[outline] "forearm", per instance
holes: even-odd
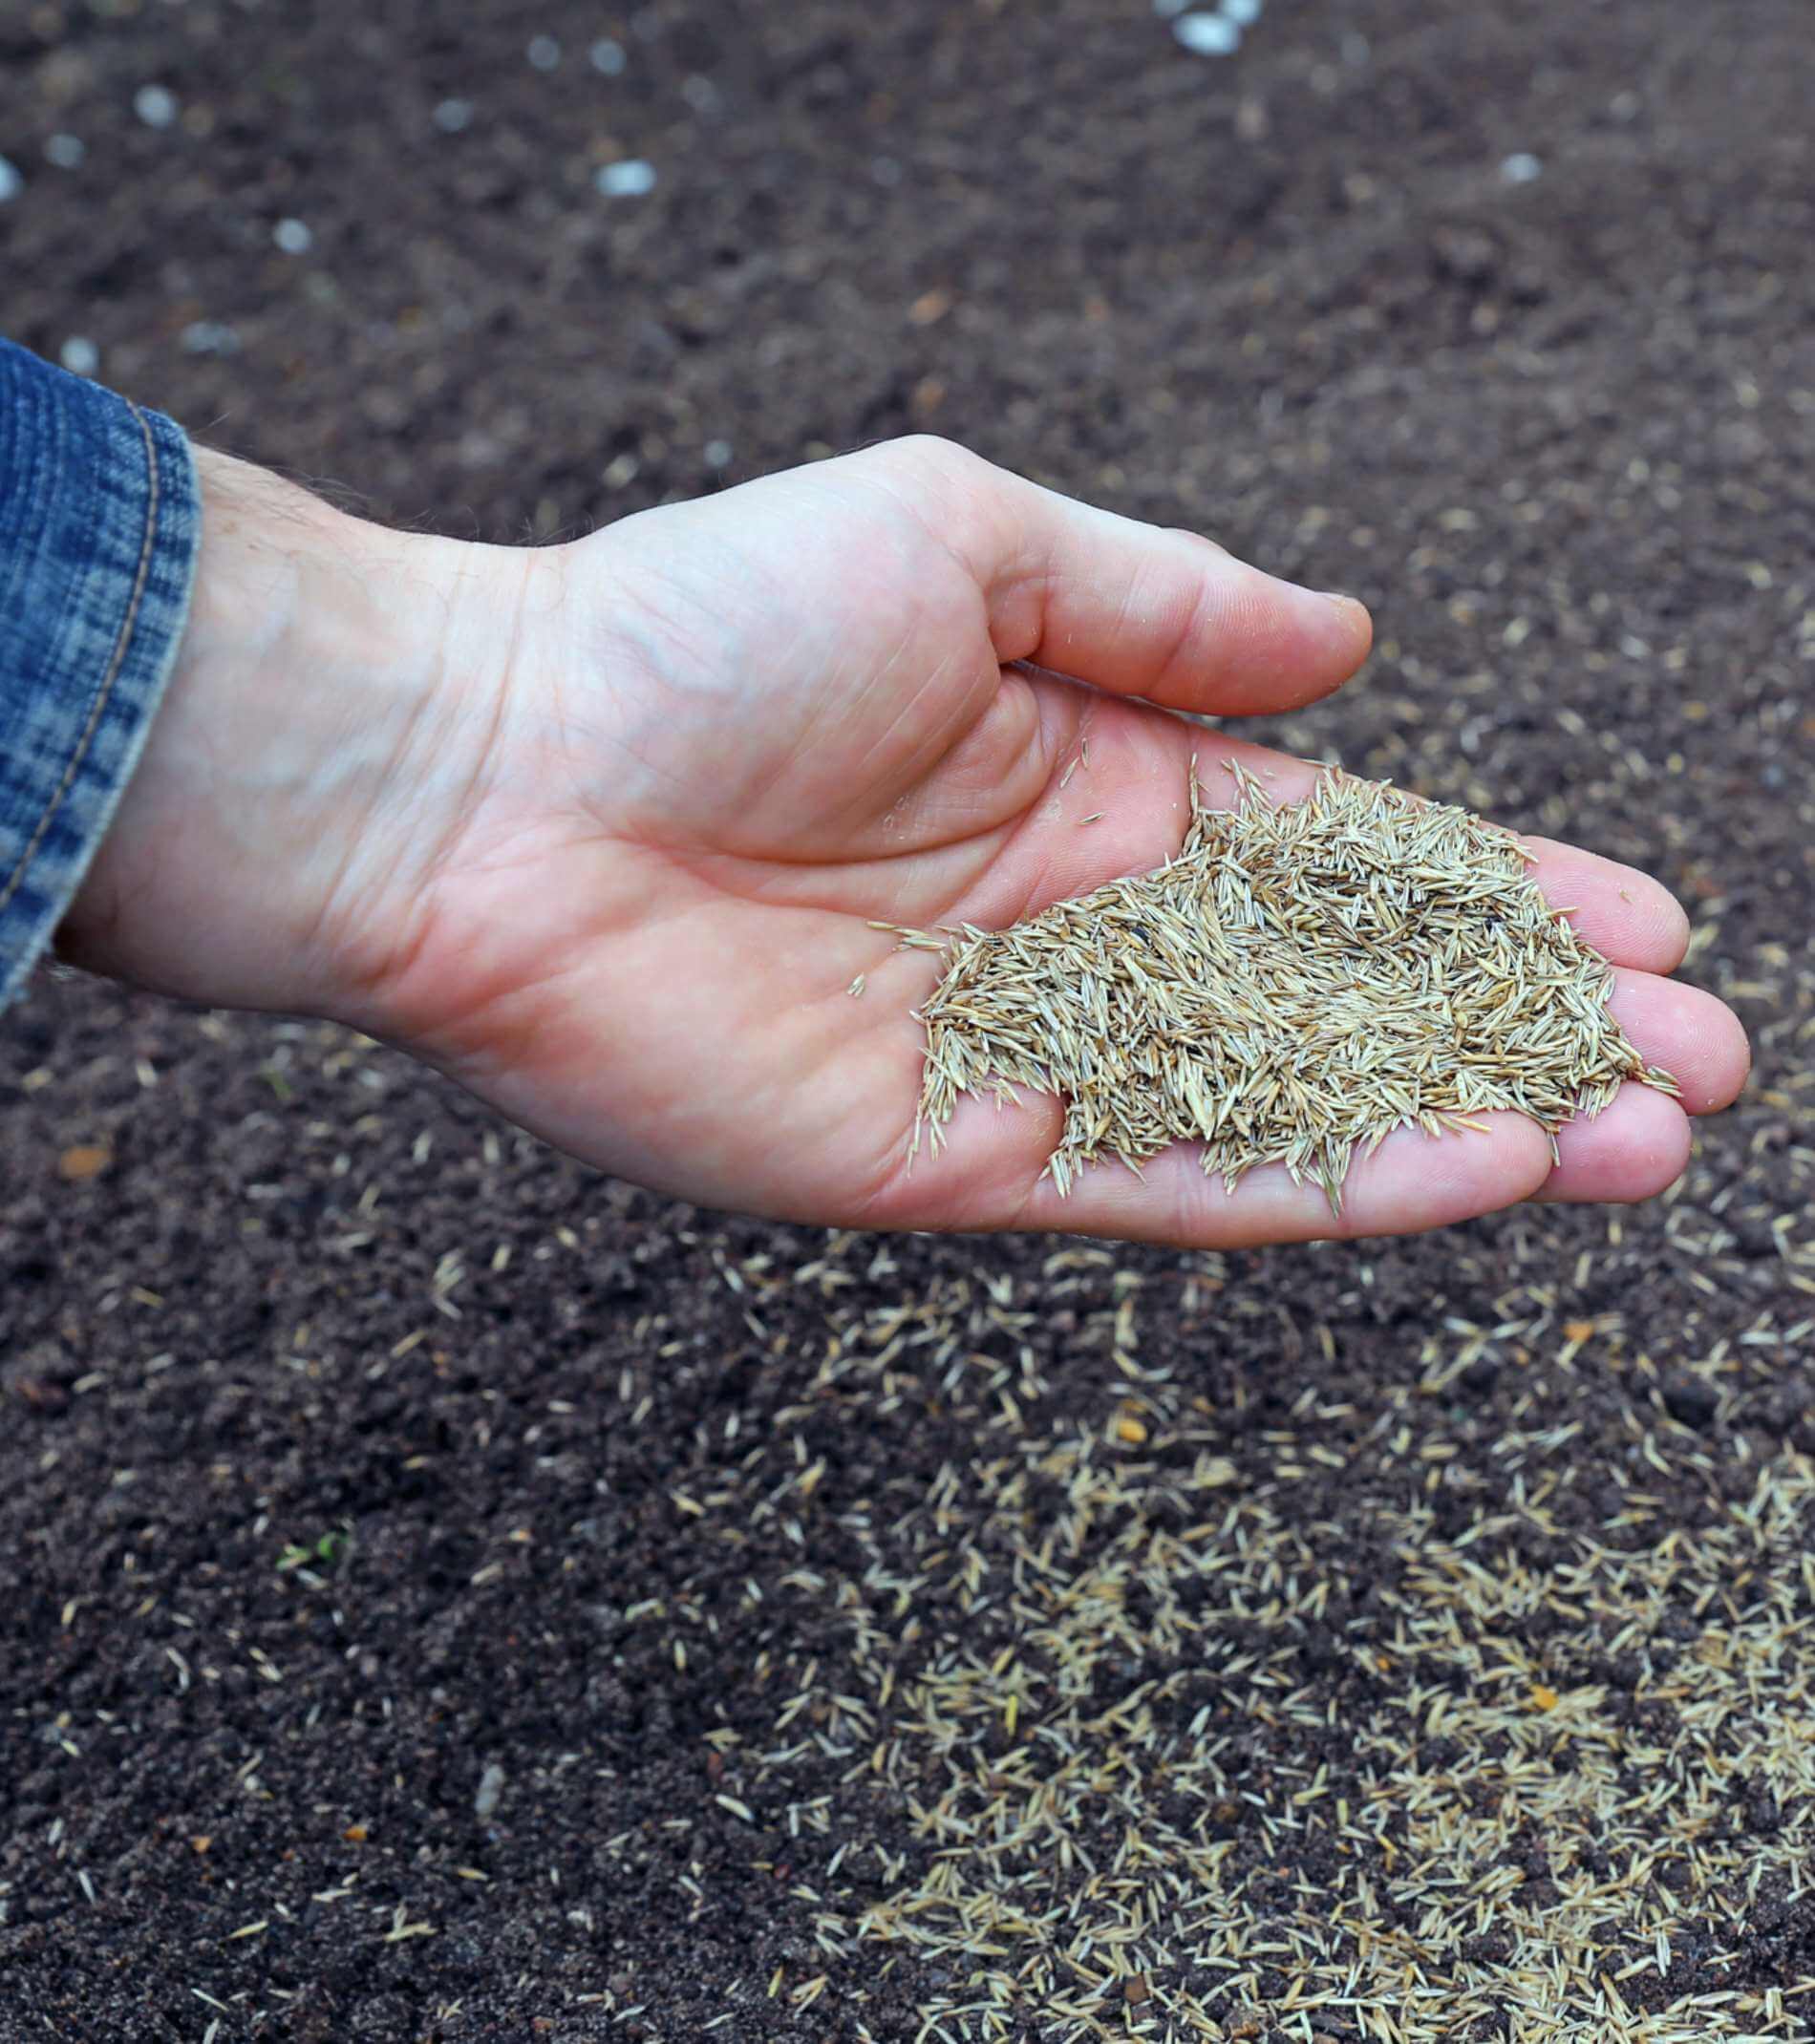
[[[409,834],[374,827],[381,806],[436,773],[450,710],[443,673],[450,543],[399,534],[352,519],[270,473],[203,449],[197,454],[203,534],[187,627],[147,747],[59,936],[59,949],[77,963],[208,1003],[316,1011],[343,1007],[376,962],[366,956],[372,900],[408,882]]]
[[[174,422],[0,341],[0,1007],[52,940],[71,961],[200,1002],[323,1013],[384,1027],[383,987],[406,966],[438,870],[465,815],[495,731],[534,555],[393,531],[345,514],[271,472],[191,445]]]

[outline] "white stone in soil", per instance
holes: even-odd
[[[177,118],[178,105],[176,97],[167,88],[157,84],[146,84],[138,90],[134,97],[134,109],[139,119],[149,126],[160,129],[169,127]]]
[[[183,351],[193,354],[230,354],[238,351],[240,345],[238,333],[231,326],[216,321],[201,320],[191,323],[183,329],[180,340]]]
[[[1241,41],[1241,29],[1224,15],[1199,11],[1181,14],[1173,23],[1173,34],[1181,45],[1193,53],[1204,55],[1225,55],[1234,53]]]
[[[643,160],[628,160],[604,166],[597,172],[595,181],[600,192],[609,197],[642,197],[652,191],[656,182],[656,173],[652,165]]]

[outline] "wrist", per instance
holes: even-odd
[[[500,607],[473,588],[511,557],[454,542],[398,533],[350,517],[271,473],[200,450],[203,534],[190,617],[143,755],[58,939],[75,962],[203,1003],[359,1017],[366,985],[383,976],[412,888],[433,867],[444,808],[471,779],[479,736],[452,655],[468,618],[494,620]]]

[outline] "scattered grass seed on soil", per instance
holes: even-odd
[[[1221,812],[1205,806],[1192,763],[1192,820],[1180,854],[1154,871],[1117,881],[998,932],[965,926],[937,937],[907,936],[946,953],[946,974],[922,1010],[928,1053],[916,1132],[936,1146],[961,1095],[990,1093],[1013,1102],[1019,1085],[1062,1097],[1066,1119],[1045,1171],[1065,1194],[1084,1165],[1113,1156],[1134,1169],[1175,1141],[1201,1142],[1203,1167],[1232,1188],[1255,1165],[1275,1162],[1321,1186],[1336,1212],[1350,1163],[1399,1128],[1482,1128],[1478,1116],[1505,1109],[1536,1120],[1551,1138],[1576,1115],[1597,1115],[1628,1079],[1677,1094],[1670,1074],[1645,1064],[1611,1012],[1612,969],[1541,893],[1517,837],[1466,812],[1328,770],[1303,802],[1278,805],[1236,764],[1237,806]]]

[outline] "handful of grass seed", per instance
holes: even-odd
[[[1467,813],[1328,771],[1302,803],[1275,806],[1238,766],[1239,806],[1221,812],[1204,807],[1192,764],[1192,821],[1180,854],[1155,871],[1113,883],[999,932],[964,926],[936,939],[904,933],[947,954],[946,974],[921,1011],[929,1040],[917,1128],[937,1147],[960,1094],[991,1092],[1011,1101],[1021,1085],[1062,1097],[1067,1113],[1046,1172],[1064,1194],[1083,1165],[1109,1155],[1135,1168],[1176,1140],[1202,1142],[1202,1166],[1231,1189],[1252,1166],[1273,1161],[1322,1186],[1335,1212],[1352,1158],[1403,1126],[1437,1134],[1492,1110],[1513,1110],[1555,1133],[1577,1114],[1597,1114],[1628,1078],[1676,1094],[1675,1079],[1641,1059],[1608,1009],[1612,971],[1531,881],[1519,840]]]

